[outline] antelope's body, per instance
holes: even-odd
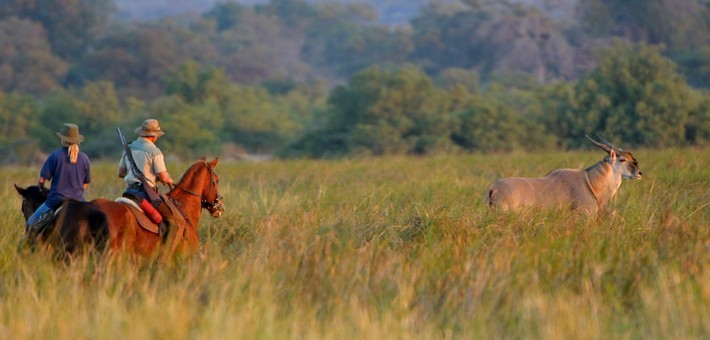
[[[638,168],[638,163],[631,153],[614,147],[609,143],[604,144],[591,140],[594,144],[608,152],[608,156],[596,164],[586,169],[561,169],[555,170],[543,177],[533,178],[514,177],[498,179],[491,184],[486,193],[485,201],[487,205],[503,210],[514,210],[522,207],[541,208],[568,207],[590,214],[594,214],[601,209],[605,208],[609,201],[616,193],[623,179],[640,179],[644,173]]]

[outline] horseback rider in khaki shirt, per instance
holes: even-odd
[[[143,174],[152,188],[157,191],[157,182],[161,182],[167,185],[173,185],[174,183],[166,168],[162,152],[155,144],[158,138],[166,134],[160,128],[157,119],[147,119],[134,131],[139,137],[128,145],[137,166]],[[148,197],[138,176],[134,174],[124,151],[119,163],[118,172],[118,177],[123,178],[127,184],[127,188],[123,196],[136,201],[149,217],[156,216],[151,219],[158,225],[162,237],[166,236],[169,228],[173,221],[172,214],[164,201],[156,208],[149,202]]]

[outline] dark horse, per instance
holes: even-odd
[[[69,209],[60,210],[56,225],[61,222],[59,230],[66,230],[78,235],[90,235],[98,241],[103,240],[108,251],[115,253],[132,253],[149,257],[155,254],[163,242],[163,238],[156,234],[141,227],[128,206],[122,203],[100,198],[90,202],[65,201],[64,206]],[[219,179],[214,170],[218,163],[218,158],[208,163],[203,157],[191,166],[166,196],[175,203],[181,213],[173,218],[185,226],[181,232],[172,228],[168,238],[169,246],[161,253],[168,256],[177,255],[182,257],[192,255],[199,248],[199,239],[197,230],[202,208],[206,208],[215,219],[225,210],[218,189]],[[18,191],[23,197],[23,212],[27,218],[39,205],[24,195],[41,195],[38,189],[22,189],[18,187]],[[95,213],[99,213],[105,219],[97,220]],[[86,242],[91,240],[85,237],[75,240]],[[83,203],[77,208],[73,203]],[[84,231],[96,230],[94,234]],[[49,227],[45,233],[50,233]],[[71,206],[66,205],[71,202]]]
[[[84,246],[94,244],[99,250],[103,249],[108,236],[108,231],[105,214],[90,203],[70,199],[66,199],[59,208],[55,219],[45,228],[38,231],[27,231],[27,243],[33,247],[39,243],[47,245],[51,248],[65,254],[71,254],[81,250]],[[32,186],[25,188],[15,185],[16,190],[23,197],[22,206],[22,211],[26,222],[30,215],[47,199],[48,189],[37,186]]]
[[[208,162],[203,157],[187,169],[179,181],[166,196],[173,201],[180,211],[178,215],[174,217],[184,229],[172,226],[166,243],[168,247],[160,253],[170,256],[175,255],[183,257],[193,254],[199,247],[199,239],[197,230],[202,208],[207,209],[213,218],[218,218],[224,210],[222,199],[218,189],[219,179],[214,170],[218,163],[218,159]],[[122,203],[104,199],[97,199],[90,202],[106,214],[109,237],[107,246],[110,251],[134,253],[148,257],[153,256],[163,243],[162,237],[141,227],[129,207]]]

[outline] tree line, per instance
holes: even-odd
[[[622,145],[632,147],[671,147],[708,144],[710,134],[710,101],[707,91],[692,88],[676,70],[675,64],[661,55],[659,46],[627,44],[619,42],[600,53],[600,61],[597,67],[574,82],[560,82],[543,86],[517,79],[491,82],[485,85],[471,80],[479,77],[467,70],[450,70],[439,78],[433,79],[415,65],[393,70],[371,68],[357,74],[347,85],[335,87],[328,99],[329,113],[321,125],[315,127],[284,149],[283,155],[325,157],[356,153],[376,154],[420,154],[456,151],[477,151],[494,152],[519,150],[568,149],[586,145],[584,135],[600,134]]]
[[[0,80],[0,148],[4,162],[27,162],[35,150],[50,150],[56,143],[53,132],[64,121],[77,121],[88,138],[82,148],[95,157],[115,155],[114,126],[133,127],[149,116],[158,118],[169,133],[164,139],[165,148],[183,157],[234,149],[277,154],[286,157],[325,157],[355,154],[418,154],[459,151],[497,151],[579,147],[584,134],[600,133],[625,145],[656,147],[706,144],[710,131],[706,90],[710,60],[709,3],[701,0],[594,0],[579,2],[574,17],[559,17],[538,8],[515,3],[480,0],[431,3],[405,26],[377,25],[377,13],[366,4],[311,4],[297,0],[273,0],[266,4],[247,6],[232,2],[222,3],[201,15],[136,22],[117,21],[112,0],[8,0],[0,10]]]

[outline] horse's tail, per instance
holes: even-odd
[[[96,206],[89,202],[83,202],[69,199],[64,202],[56,227],[58,227],[64,250],[70,254],[85,246],[94,245],[99,251],[104,249],[109,236],[107,220],[106,215]]]
[[[104,212],[100,210],[96,207],[92,205],[88,215],[89,229],[89,234],[95,245],[97,249],[101,251],[105,249],[107,242],[109,238],[109,230],[106,216]]]

